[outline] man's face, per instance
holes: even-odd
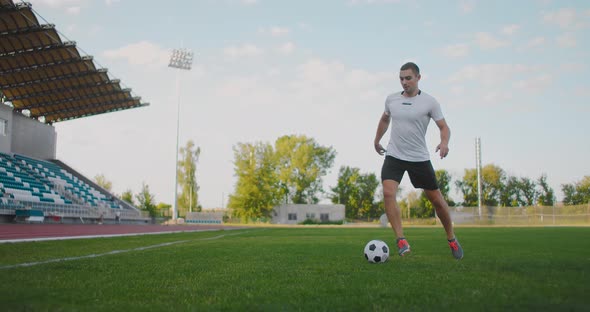
[[[410,69],[406,70],[404,70],[400,71],[400,82],[405,92],[408,93],[413,94],[417,89],[418,82],[420,79],[420,75],[417,75]]]

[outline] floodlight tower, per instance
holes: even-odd
[[[476,149],[476,158],[477,180],[477,185],[478,203],[478,207],[479,217],[481,220],[482,214],[482,198],[481,200],[482,192],[482,185],[481,152],[481,140],[478,136],[475,141]]]
[[[180,87],[179,70],[176,73],[176,81],[177,105],[176,140],[176,148],[175,171],[174,199],[173,210],[173,214],[172,216],[173,220],[177,220],[178,206],[177,190],[178,182],[178,164],[179,142],[179,131],[180,109]],[[190,70],[192,66],[193,58],[193,52],[188,49],[179,49],[173,49],[168,67],[175,68],[181,70]]]

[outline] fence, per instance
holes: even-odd
[[[494,207],[486,206],[481,208],[481,215],[478,207],[449,207],[454,224],[481,224],[504,225],[590,225],[590,204],[584,205],[560,206],[540,206],[518,207]]]
[[[43,211],[46,217],[55,216],[66,218],[99,219],[101,216],[105,219],[115,219],[117,210],[118,212],[119,210],[121,219],[132,220],[140,220],[145,219],[148,217],[146,212],[127,209],[116,209],[101,207],[92,207],[83,205],[71,204],[57,204],[38,202],[29,202],[16,200],[14,199],[3,198],[0,202],[0,215],[15,215],[15,209],[31,209]]]

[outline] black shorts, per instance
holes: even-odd
[[[438,189],[438,185],[434,169],[430,161],[414,162],[406,161],[395,158],[391,156],[386,156],[382,167],[381,176],[381,180],[394,180],[400,183],[405,172],[408,171],[411,182],[414,187],[429,190],[434,190]]]

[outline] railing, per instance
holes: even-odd
[[[590,204],[585,205],[559,206],[539,206],[517,207],[500,207],[486,206],[481,208],[481,217],[478,207],[449,207],[454,224],[484,224],[507,225],[585,225],[590,224]]]
[[[29,209],[42,210],[46,216],[59,216],[63,218],[85,218],[98,219],[102,216],[105,219],[115,219],[117,210],[119,212],[121,219],[134,220],[142,220],[148,218],[147,212],[125,209],[114,209],[107,207],[92,207],[83,205],[71,204],[57,204],[38,202],[28,202],[4,198],[5,202],[0,202],[0,215],[14,215],[16,209]]]

